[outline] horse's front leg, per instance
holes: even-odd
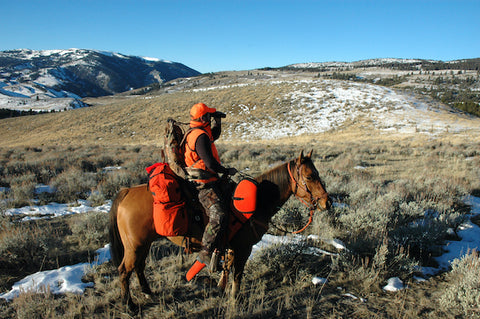
[[[232,294],[235,298],[237,296],[240,290],[240,286],[242,279],[244,271],[245,265],[251,252],[251,246],[249,249],[245,249],[237,251],[238,250],[234,251],[236,252],[234,260],[234,280],[232,286]]]

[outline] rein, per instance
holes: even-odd
[[[291,170],[291,162],[289,162],[287,166],[288,172],[290,176],[290,177],[295,183],[295,189],[293,192],[297,199],[307,207],[310,209],[309,218],[308,222],[307,223],[304,227],[299,230],[291,232],[294,234],[297,234],[304,231],[312,222],[313,220],[313,214],[316,208],[317,204],[317,202],[308,188],[304,180],[302,178],[303,185],[300,185],[299,183],[294,177]],[[311,202],[310,206],[306,201],[299,197],[297,194],[298,187],[299,187],[309,194],[310,194],[311,198]],[[300,180],[300,168],[302,164],[301,165],[297,167],[297,174]]]

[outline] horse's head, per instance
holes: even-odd
[[[332,203],[316,168],[315,167],[311,159],[312,151],[305,157],[302,150],[299,158],[289,163],[288,169],[289,169],[291,187],[293,194],[299,198],[303,202],[312,209],[327,210],[331,208]]]

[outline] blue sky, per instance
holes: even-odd
[[[78,48],[103,50],[164,59],[182,63],[203,73],[225,70],[245,70],[263,67],[275,67],[304,62],[353,61],[372,58],[419,58],[441,60],[449,60],[480,57],[480,0],[403,0],[338,0],[324,1],[302,0],[278,1],[268,0],[202,1],[92,0],[0,0],[0,50],[24,48],[40,50]]]

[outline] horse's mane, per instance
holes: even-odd
[[[280,200],[289,196],[288,193],[290,189],[290,181],[287,166],[289,162],[287,162],[263,173],[255,178],[259,185],[259,200],[258,204],[259,210],[264,210],[267,216],[273,213],[272,210],[279,205],[281,205]]]
[[[259,184],[259,191],[262,195],[261,197],[264,201],[265,208],[273,208],[272,205],[283,205],[283,203],[277,203],[277,200],[287,200],[292,191],[291,188],[290,174],[288,170],[288,165],[290,165],[293,170],[297,159],[293,159],[263,173],[255,178]],[[302,164],[311,162],[310,157],[301,157]]]
[[[268,181],[278,185],[279,188],[282,189],[288,188],[289,182],[289,176],[287,168],[288,162],[286,162],[270,170],[263,173],[255,178],[260,184],[263,181]]]

